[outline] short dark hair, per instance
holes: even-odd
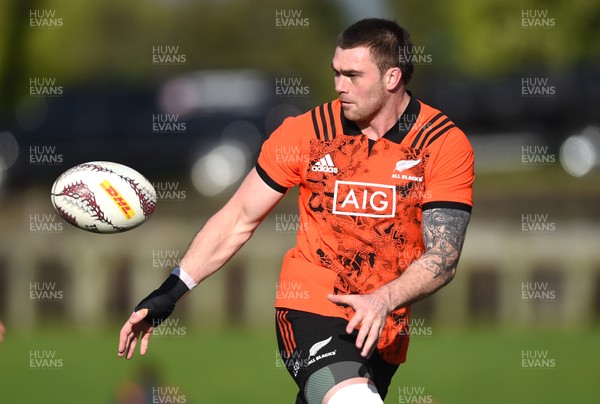
[[[367,18],[359,21],[348,27],[338,36],[336,46],[342,49],[350,49],[363,46],[370,49],[373,61],[378,67],[381,74],[393,67],[399,67],[402,73],[402,80],[405,85],[408,83],[412,76],[414,68],[411,56],[413,52],[413,45],[411,41],[409,32],[394,21],[376,18]]]

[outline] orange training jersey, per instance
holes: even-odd
[[[296,246],[287,252],[284,258],[278,286],[293,285],[301,294],[277,293],[275,306],[350,319],[354,310],[335,305],[327,299],[327,294],[365,294],[399,277],[412,261],[420,257],[424,250],[421,225],[422,210],[439,207],[446,207],[470,211],[472,203],[472,184],[474,180],[474,159],[472,147],[463,132],[439,111],[411,97],[406,110],[395,125],[380,139],[373,141],[361,133],[357,125],[343,116],[340,100],[327,103],[297,117],[287,118],[263,144],[256,168],[262,179],[274,189],[282,193],[299,184],[299,229]],[[408,319],[410,308],[402,308],[390,313],[378,344],[382,356],[390,363],[404,363],[408,344]]]

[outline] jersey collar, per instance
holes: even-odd
[[[416,122],[419,115],[421,106],[419,101],[413,97],[410,91],[407,91],[408,95],[411,97],[406,109],[395,124],[384,134],[383,138],[395,143],[401,143],[405,137],[412,128],[413,124]],[[363,134],[355,122],[350,120],[345,117],[342,110],[340,110],[340,114],[343,133],[350,136],[355,136]]]

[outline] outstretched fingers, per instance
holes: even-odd
[[[142,321],[149,311],[147,309],[143,309],[137,312],[133,312],[121,329],[120,334],[118,350],[118,356],[130,359],[133,357],[139,339],[142,338],[141,345],[140,354],[143,355],[147,352],[149,340],[153,326]]]

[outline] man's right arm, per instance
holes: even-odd
[[[180,267],[188,273],[195,282],[199,283],[222,267],[249,239],[257,227],[276,204],[280,201],[284,194],[274,190],[261,179],[253,168],[237,191],[224,207],[208,220],[204,227],[199,231],[181,260]]]
[[[143,356],[146,352],[150,336],[154,327],[170,315],[175,305],[190,289],[189,282],[199,283],[222,267],[249,239],[257,227],[276,204],[280,201],[284,194],[274,190],[261,179],[256,170],[252,169],[233,196],[222,209],[212,216],[197,234],[185,253],[180,263],[181,272],[176,275],[171,274],[161,287],[154,291],[139,304],[121,329],[118,356],[129,359],[133,356],[136,345],[140,341],[140,352]],[[183,281],[189,276],[188,282]]]

